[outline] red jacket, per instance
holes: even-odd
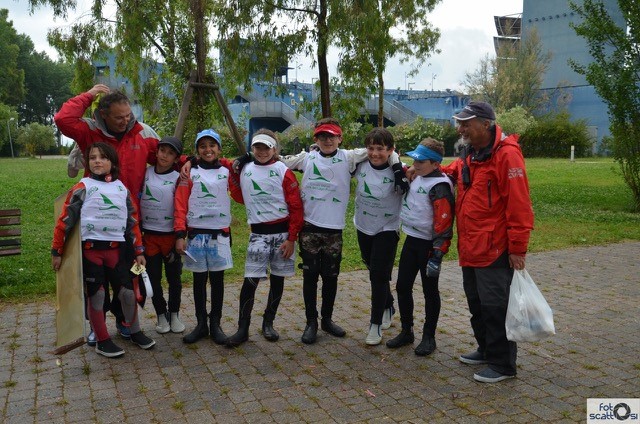
[[[496,125],[496,135],[490,157],[484,161],[472,160],[472,154],[467,155],[465,160],[469,167],[471,183],[466,188],[462,177],[463,159],[459,158],[447,166],[442,166],[442,171],[451,176],[457,183],[456,214],[459,260],[460,266],[479,267],[489,266],[506,250],[509,254],[526,255],[530,234],[533,227],[534,218],[524,160],[518,142],[518,135],[504,135],[500,127]]]
[[[119,178],[136,200],[136,208],[139,209],[139,195],[143,186],[147,163],[155,165],[159,137],[153,129],[146,124],[140,123],[133,119],[129,122],[129,127],[120,142],[112,135],[108,133],[104,122],[97,110],[94,114],[94,118],[83,118],[83,114],[95,98],[91,94],[85,92],[65,102],[54,118],[56,125],[64,135],[75,140],[83,153],[90,144],[99,141],[103,141],[113,146],[117,153],[120,163],[120,171]],[[88,176],[88,167],[85,167],[85,176]]]

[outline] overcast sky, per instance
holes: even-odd
[[[429,67],[425,64],[418,75],[414,77],[405,77],[406,70],[397,62],[389,63],[385,75],[385,84],[387,88],[410,88],[414,90],[431,89],[433,83],[433,89],[460,89],[465,73],[476,69],[480,60],[488,54],[493,54],[493,37],[496,33],[493,19],[493,15],[508,15],[522,12],[522,0],[443,0],[436,8],[430,20],[442,31],[438,47],[442,52],[429,60]],[[0,7],[9,9],[9,18],[17,32],[27,34],[33,41],[37,51],[45,51],[51,58],[58,58],[55,52],[48,44],[46,39],[47,29],[66,26],[89,9],[90,0],[77,0],[78,7],[75,13],[66,20],[54,19],[51,10],[47,8],[39,8],[30,16],[26,0],[3,0]],[[310,67],[311,61],[302,58],[296,63],[294,57],[288,66],[299,69],[290,70],[289,81],[297,80],[310,83],[313,78],[317,78],[317,70]],[[330,73],[334,75],[336,56],[329,57]]]

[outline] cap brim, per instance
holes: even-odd
[[[470,114],[463,112],[460,113],[456,115],[453,115],[453,118],[457,120],[464,121],[472,119],[477,117],[478,116],[474,114]]]
[[[261,144],[265,145],[270,148],[274,148],[275,146],[272,144],[262,140],[256,140],[251,143],[251,146],[253,146],[257,144]]]
[[[314,137],[315,136],[322,134],[329,134],[333,136],[338,136],[342,135],[341,133],[325,130],[324,130],[314,133]]]

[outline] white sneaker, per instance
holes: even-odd
[[[381,329],[385,330],[390,328],[392,324],[393,316],[395,311],[393,307],[391,307],[384,310],[382,320]]]
[[[171,330],[171,328],[167,319],[167,315],[165,314],[159,314],[158,317],[156,328],[157,333],[161,334],[165,334]]]
[[[370,328],[367,336],[365,341],[367,345],[371,345],[372,346],[380,344],[382,340],[381,326],[376,324],[370,324]]]
[[[170,313],[170,328],[173,333],[180,333],[184,332],[185,328],[185,326],[181,321],[179,318],[179,313],[175,312],[171,312],[173,313]]]

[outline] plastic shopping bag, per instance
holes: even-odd
[[[523,270],[515,270],[510,289],[510,293],[505,324],[507,340],[518,342],[531,342],[538,341],[555,334],[555,330],[552,311],[548,304],[530,276],[527,271]]]

